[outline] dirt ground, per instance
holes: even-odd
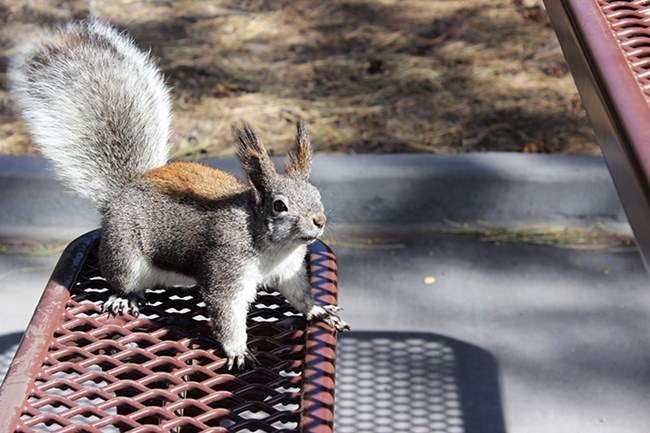
[[[231,156],[234,152],[232,136],[233,126],[245,120],[256,127],[272,152],[283,153],[294,134],[292,123],[300,116],[311,122],[312,138],[317,151],[347,153],[517,151],[599,154],[576,89],[544,10],[533,1],[511,0],[412,0],[154,1],[2,0],[0,8],[0,154],[34,153],[24,126],[11,109],[5,72],[16,38],[28,36],[39,26],[75,18],[100,17],[129,32],[142,48],[151,50],[173,89],[174,105],[173,139],[175,156]]]

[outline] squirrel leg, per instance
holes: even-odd
[[[350,326],[336,314],[342,309],[334,305],[317,306],[314,301],[311,287],[306,268],[302,265],[293,275],[278,282],[278,290],[296,310],[305,315],[306,320],[321,319],[338,331],[349,330]]]
[[[228,360],[228,369],[231,370],[235,367],[240,370],[250,366],[260,365],[258,361],[247,345],[247,315],[250,303],[255,299],[257,288],[257,282],[246,280],[237,284],[232,280],[228,281],[220,280],[211,282],[207,285],[200,285],[207,308],[214,327],[215,333],[220,340]],[[211,289],[209,288],[218,288],[218,290]]]
[[[155,271],[144,258],[133,253],[130,249],[125,248],[118,251],[111,251],[110,255],[100,249],[102,273],[115,292],[103,305],[102,310],[114,315],[129,314],[135,317],[139,316],[139,304],[144,303],[144,295],[146,290],[150,285]],[[131,252],[127,255],[123,253]]]

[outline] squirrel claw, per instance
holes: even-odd
[[[322,318],[328,324],[334,328],[339,332],[342,332],[346,330],[351,330],[351,327],[344,321],[338,316],[334,314],[330,315]]]
[[[248,367],[253,367],[260,366],[261,364],[255,355],[248,349],[242,354],[228,356],[227,370],[232,371],[235,365],[239,371],[243,370]]]
[[[338,306],[334,305],[326,305],[322,307],[318,306],[312,307],[311,311],[307,315],[308,320],[316,319],[320,319],[335,329],[340,332],[347,330],[351,330],[351,327],[342,319],[335,313],[342,310],[342,308]]]
[[[137,318],[140,314],[138,304],[142,299],[136,295],[122,295],[122,296],[114,294],[110,296],[108,300],[102,305],[102,312],[107,312],[111,315],[116,316],[118,315],[129,314]]]
[[[322,307],[329,313],[331,314],[335,314],[343,310],[343,308],[337,305],[326,305]]]

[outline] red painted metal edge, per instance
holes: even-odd
[[[303,373],[302,411],[299,430],[303,433],[332,433],[334,421],[334,399],[336,344],[336,332],[332,327],[320,321],[308,325],[306,349]],[[317,305],[337,304],[337,271],[335,254],[325,245],[319,241],[310,246],[309,263],[313,293]]]
[[[650,215],[650,126],[650,108],[639,82],[599,4],[594,0],[545,0],[547,10],[595,133],[634,233],[646,267],[650,271],[650,226],[647,222]]]
[[[74,241],[65,249],[56,266],[21,342],[0,389],[0,431],[5,432],[13,431],[21,412],[24,402],[28,396],[36,375],[52,341],[54,333],[59,321],[53,319],[61,316],[66,308],[66,302],[70,294],[69,289],[75,281],[77,274],[87,255],[99,238],[99,231],[97,230],[80,237]]]

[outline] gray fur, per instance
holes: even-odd
[[[100,208],[106,205],[112,195],[128,182],[147,171],[166,163],[169,151],[170,97],[162,76],[148,56],[137,48],[130,38],[104,23],[98,21],[70,23],[53,31],[45,31],[17,48],[18,54],[13,58],[8,71],[12,93],[29,127],[34,141],[44,155],[52,161],[57,176],[79,195],[97,202]]]
[[[349,327],[336,315],[337,307],[315,307],[305,264],[307,246],[321,235],[326,221],[319,192],[308,180],[312,153],[305,122],[298,123],[296,143],[285,175],[277,173],[260,139],[248,126],[238,133],[239,157],[248,180],[248,186],[225,175],[224,194],[215,194],[213,190],[179,190],[158,185],[144,174],[166,163],[168,149],[169,97],[160,75],[147,57],[136,49],[131,40],[105,24],[94,22],[72,24],[56,32],[45,33],[37,44],[25,49],[12,65],[13,92],[40,150],[51,160],[62,179],[81,195],[95,200],[102,214],[102,236],[99,253],[102,272],[117,293],[103,307],[111,313],[138,313],[137,304],[145,297],[145,291],[158,285],[197,284],[231,366],[241,367],[256,360],[246,346],[246,314],[259,286],[276,286],[292,305],[308,319],[320,318],[341,331]]]

